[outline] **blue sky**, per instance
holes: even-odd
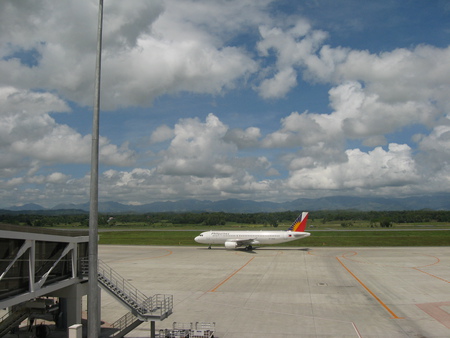
[[[403,0],[356,1],[188,0],[105,0],[100,133],[100,200],[134,204],[190,198],[213,200],[232,198],[279,202],[298,198],[340,195],[401,197],[450,192],[450,98],[450,5],[447,1]],[[64,3],[46,0],[40,2],[5,0],[0,5],[0,207],[33,203],[49,207],[64,203],[83,203],[89,200],[90,151],[97,20],[97,0],[69,0]]]

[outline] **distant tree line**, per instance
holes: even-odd
[[[415,223],[438,222],[450,222],[450,211],[417,210],[413,211],[342,211],[338,211],[317,211],[311,212],[310,217],[321,219],[325,222],[332,221],[355,221],[386,222],[387,220],[393,223]]]
[[[229,222],[244,224],[261,224],[276,227],[281,223],[289,224],[299,215],[300,211],[286,211],[284,212],[258,213],[241,213],[207,212],[196,213],[192,212],[177,213],[169,212],[138,214],[100,214],[98,222],[100,227],[106,226],[134,224],[140,224],[147,226],[158,224],[189,225],[205,225],[210,226],[223,225]],[[394,222],[398,224],[405,223],[450,222],[450,211],[437,211],[421,210],[419,211],[316,211],[310,212],[309,219],[314,222],[319,221],[323,223],[332,222],[341,222],[341,226],[352,226],[354,221],[366,221],[372,224],[378,224],[382,227],[391,227]],[[0,211],[0,223],[17,224],[33,226],[53,226],[78,224],[83,227],[88,227],[88,217],[87,213],[64,214],[26,213],[13,213]]]
[[[280,221],[288,220],[292,221],[298,216],[298,212],[266,213],[241,213],[209,212],[196,213],[192,212],[180,213],[167,213],[130,214],[125,214],[113,215],[114,221],[115,224],[134,223],[144,223],[148,225],[167,223],[179,225],[206,225],[211,226],[220,225],[224,225],[228,222],[247,224],[262,224],[277,227]]]

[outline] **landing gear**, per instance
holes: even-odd
[[[249,246],[246,246],[245,250],[248,251],[252,251],[253,248],[252,245],[247,245]]]
[[[210,246],[209,244],[208,249],[211,249],[211,245]]]

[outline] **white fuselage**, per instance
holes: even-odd
[[[282,231],[208,231],[200,234],[199,236],[195,237],[195,241],[199,243],[212,245],[213,244],[238,243],[238,246],[250,245],[273,244],[278,244],[291,241],[310,236],[310,233],[304,232]]]

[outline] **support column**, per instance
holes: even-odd
[[[156,338],[156,332],[155,325],[155,321],[151,321],[150,324],[151,328],[150,326],[150,337],[152,338]]]
[[[62,313],[62,323],[63,327],[67,327],[71,326],[75,324],[81,324],[82,316],[82,305],[83,289],[79,283],[64,289],[64,292],[60,296],[60,310]]]
[[[101,322],[102,324],[101,315],[101,289],[99,285],[98,288],[98,293],[97,297],[98,301],[98,316],[99,322],[98,324],[99,328],[99,332],[101,332]]]
[[[75,296],[77,297],[69,298],[67,300],[67,326],[71,326],[75,324],[81,324],[82,316],[81,317],[82,309],[82,297],[80,296]]]
[[[57,326],[66,328],[75,324],[82,324],[82,297],[87,294],[88,287],[88,283],[79,283],[56,291],[48,295],[51,296],[60,298],[59,306],[62,314],[60,318],[61,322]]]

